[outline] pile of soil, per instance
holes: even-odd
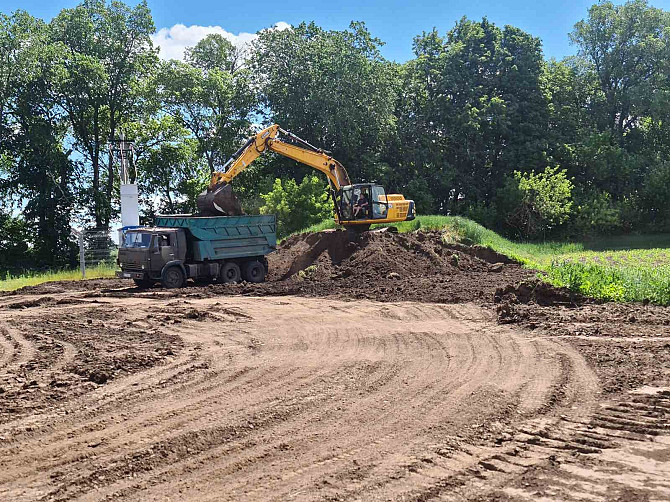
[[[284,242],[275,253],[269,255],[270,273],[267,283],[258,285],[245,284],[236,286],[218,285],[209,288],[212,294],[218,294],[231,289],[250,294],[290,294],[390,301],[415,301],[453,303],[469,301],[492,302],[497,289],[535,278],[536,272],[524,269],[518,264],[497,253],[481,248],[451,244],[444,241],[440,232],[422,232],[407,234],[384,232],[371,232],[363,234],[358,242],[349,242],[346,232],[334,230],[293,236]]]

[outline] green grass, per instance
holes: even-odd
[[[466,218],[427,215],[418,217],[413,221],[394,224],[400,232],[408,232],[420,229],[443,231],[448,241],[486,246],[517,260],[528,268],[539,270],[543,279],[556,286],[563,286],[588,296],[609,301],[639,301],[648,300],[655,304],[670,305],[670,234],[616,236],[581,242],[555,242],[533,243],[512,241]],[[336,227],[333,221],[326,221],[305,230],[311,232]]]
[[[12,291],[25,286],[32,286],[47,282],[66,280],[82,280],[81,271],[78,269],[74,270],[69,270],[55,271],[17,276],[13,276],[7,275],[4,280],[0,280],[0,291]],[[86,278],[89,279],[113,277],[117,268],[115,264],[105,264],[86,269]]]
[[[544,272],[543,278],[555,286],[563,286],[582,294],[603,300],[628,302],[649,300],[653,303],[664,305],[670,304],[670,236],[666,235],[649,235],[610,237],[596,242],[572,242],[520,243],[511,241],[471,221],[459,218],[455,223],[460,232],[474,243],[490,247],[521,262],[527,267]]]

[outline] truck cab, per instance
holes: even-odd
[[[134,229],[126,231],[120,244],[118,260],[121,270],[117,272],[117,277],[133,279],[138,286],[148,286],[157,281],[162,281],[167,268],[175,265],[186,277],[186,272],[183,264],[186,260],[187,248],[187,242],[184,230],[179,228],[171,228],[151,227]],[[178,281],[176,277],[171,278]]]

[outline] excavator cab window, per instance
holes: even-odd
[[[354,203],[358,196],[354,194],[354,187],[346,187],[341,190],[340,204],[340,208],[341,216],[343,220],[353,220],[353,207]]]
[[[388,205],[384,188],[379,185],[364,184],[360,185],[353,185],[342,188],[340,198],[340,212],[343,220],[380,219],[386,219],[388,211]]]
[[[385,190],[382,186],[378,185],[373,185],[371,188],[372,195],[371,199],[372,207],[373,219],[383,219],[387,217],[388,205],[386,201],[386,197]]]

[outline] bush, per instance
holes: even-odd
[[[610,195],[606,192],[601,192],[588,195],[584,199],[575,209],[575,218],[570,227],[576,235],[585,236],[593,234],[604,234],[621,229],[621,217],[619,208],[614,205]]]
[[[535,238],[542,236],[566,222],[571,214],[573,185],[571,180],[567,178],[566,170],[559,170],[559,166],[553,167],[547,166],[543,172],[537,174],[533,171],[529,173],[515,172],[513,177],[507,178],[497,197],[498,201],[499,212],[503,215],[506,224],[522,237]]]
[[[0,212],[0,277],[4,277],[7,272],[16,272],[29,267],[33,264],[30,258],[29,233],[25,220]]]
[[[276,214],[278,222],[277,229],[278,236],[282,238],[294,232],[333,216],[332,202],[322,180],[314,175],[307,175],[299,185],[292,179],[284,180],[276,179],[271,192],[261,195],[265,203],[260,209],[261,214]]]
[[[478,202],[467,207],[464,216],[488,228],[497,228],[498,215],[495,207],[486,204],[482,202]]]
[[[647,215],[647,220],[656,226],[661,223],[666,228],[670,217],[670,206],[668,203],[670,200],[670,162],[666,162],[653,167],[646,173],[643,184],[642,193],[642,205]]]

